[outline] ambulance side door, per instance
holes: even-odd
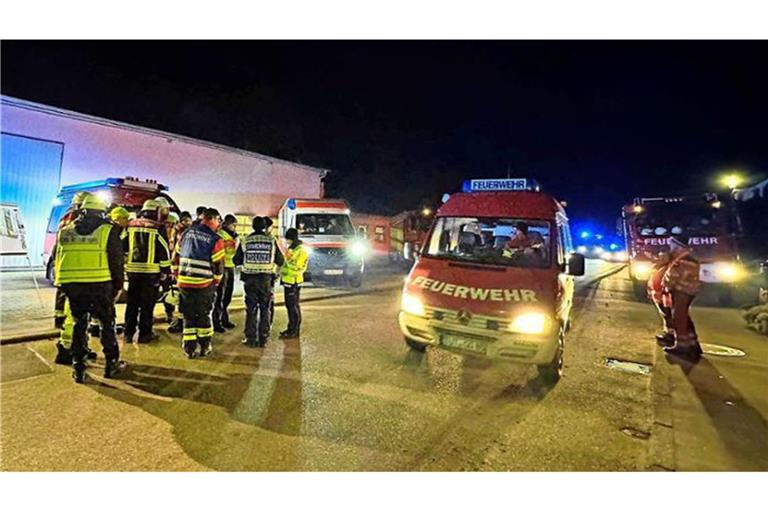
[[[557,228],[557,253],[558,265],[561,270],[558,275],[558,316],[564,322],[569,318],[570,312],[572,306],[575,286],[574,277],[570,275],[566,272],[567,262],[569,256],[573,250],[567,218],[563,216],[558,215],[556,220]]]

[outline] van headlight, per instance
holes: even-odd
[[[642,261],[632,263],[632,273],[636,278],[641,280],[645,280],[649,278],[653,269],[651,262]]]
[[[350,249],[352,254],[356,256],[361,257],[365,255],[367,251],[367,247],[366,243],[360,240],[356,240],[358,241],[353,242]]]
[[[743,278],[745,273],[742,267],[735,263],[724,262],[720,263],[716,263],[714,267],[714,272],[716,276],[720,281],[729,282],[737,281]]]
[[[419,297],[410,294],[404,291],[402,297],[401,306],[401,310],[406,313],[421,317],[425,316],[425,311],[423,303]]]
[[[546,321],[546,314],[535,312],[529,312],[520,314],[514,317],[509,327],[509,330],[516,333],[525,334],[541,334],[545,331]]]

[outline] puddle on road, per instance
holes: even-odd
[[[629,361],[625,361],[606,357],[605,364],[608,368],[625,372],[644,375],[649,375],[651,371],[651,366],[645,364]]]

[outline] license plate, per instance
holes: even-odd
[[[446,334],[441,336],[441,344],[450,348],[454,348],[471,352],[485,354],[486,352],[486,346],[484,342],[476,340],[470,339],[455,335],[450,335]]]
[[[324,270],[323,273],[325,275],[341,275],[345,272],[344,271],[343,269],[327,269],[329,270]]]

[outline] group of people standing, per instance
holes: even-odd
[[[155,304],[163,295],[169,332],[182,334],[182,347],[188,358],[204,357],[211,352],[213,334],[237,327],[229,318],[228,310],[233,292],[236,266],[240,266],[245,291],[246,319],[243,343],[251,347],[264,347],[269,340],[274,311],[274,287],[278,277],[285,289],[285,302],[289,318],[288,327],[280,333],[280,338],[296,338],[300,335],[301,317],[299,297],[309,257],[295,228],[285,232],[285,255],[270,230],[273,222],[267,217],[253,217],[252,232],[240,242],[235,215],[221,216],[215,208],[199,207],[194,220],[189,212],[173,213],[169,201],[162,196],[145,201],[134,220],[122,206],[109,209],[97,195],[81,192],[74,197],[71,207],[61,220],[54,249],[56,297],[56,327],[62,331],[57,346],[56,363],[73,365],[73,377],[76,382],[85,382],[86,359],[95,359],[97,355],[88,348],[89,320],[98,331],[106,360],[104,376],[111,379],[124,369],[116,334],[115,303],[127,276],[128,284],[123,336],[125,343],[149,343],[159,338],[153,329]]]
[[[648,297],[656,307],[662,321],[663,331],[655,337],[667,353],[690,359],[698,359],[702,353],[694,323],[690,315],[690,308],[701,286],[699,275],[700,265],[693,255],[691,250],[681,238],[672,236],[669,240],[669,250],[659,253],[656,258],[653,271],[648,281]]]

